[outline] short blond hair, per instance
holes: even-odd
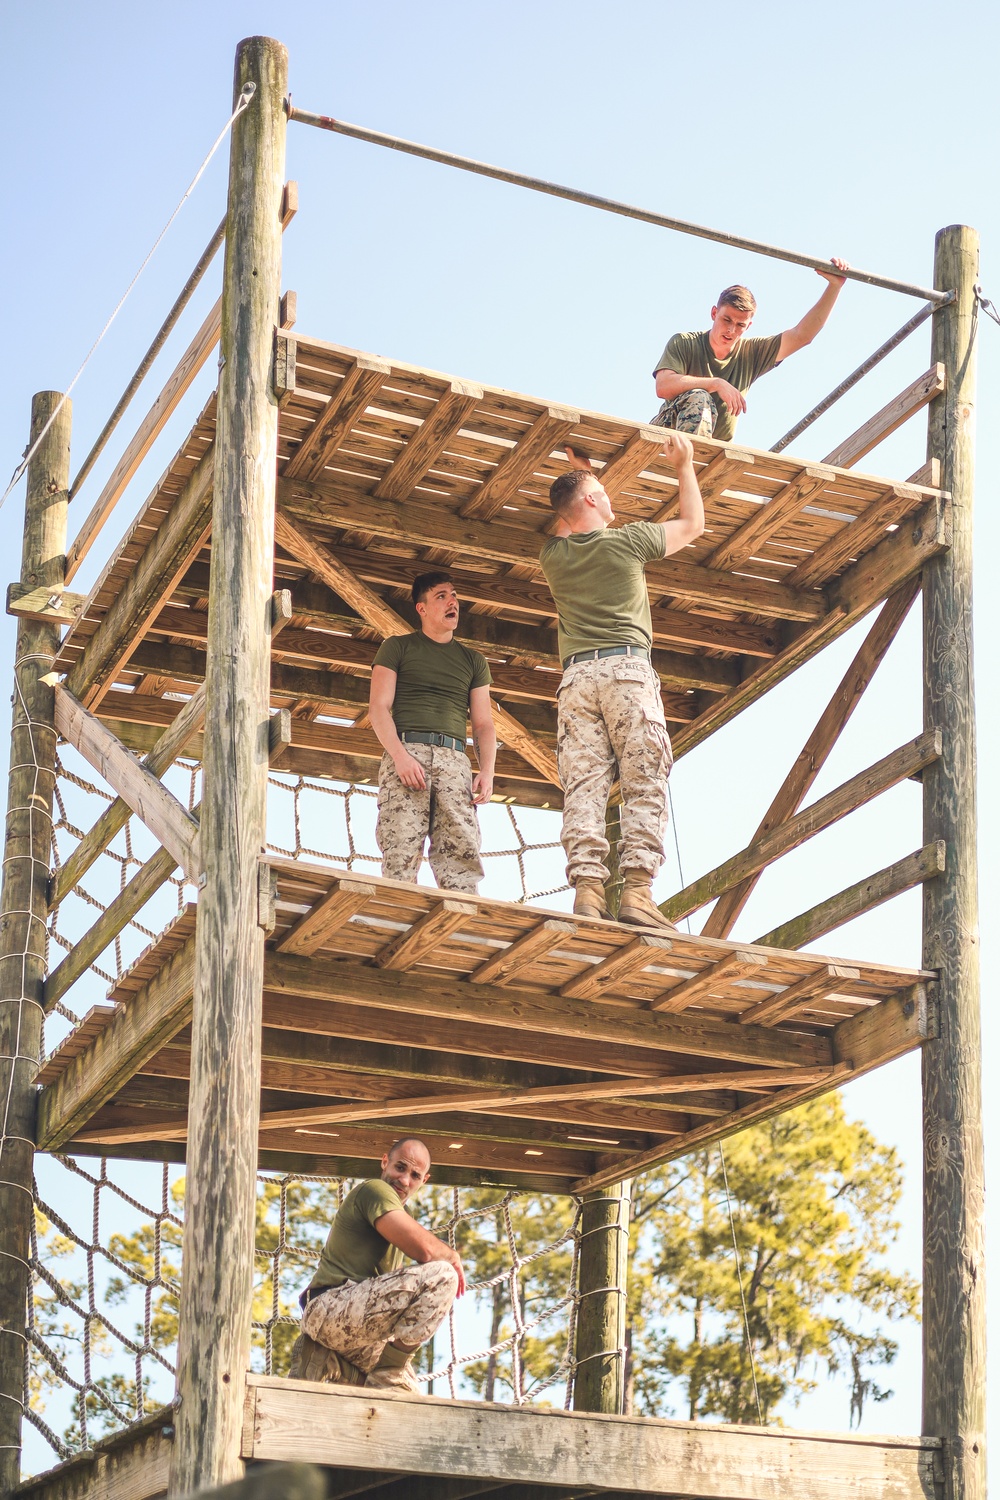
[[[720,293],[717,302],[717,307],[730,306],[739,311],[752,313],[756,311],[757,305],[756,300],[748,288],[740,284],[736,284],[726,288]]]

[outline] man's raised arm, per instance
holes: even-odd
[[[665,539],[665,556],[678,551],[703,534],[705,527],[704,506],[693,462],[694,449],[690,438],[680,432],[670,432],[664,441],[662,454],[674,466],[678,479],[678,516],[662,523]]]
[[[376,1219],[374,1226],[378,1233],[389,1243],[395,1246],[412,1259],[421,1264],[437,1261],[445,1261],[452,1265],[458,1276],[458,1297],[465,1291],[465,1279],[461,1261],[454,1249],[415,1221],[404,1209],[392,1210]]]
[[[829,271],[817,269],[817,274],[829,283],[818,301],[795,326],[782,334],[778,357],[779,362],[812,342],[825,325],[847,278],[836,273],[848,269],[847,262],[832,257],[832,266],[837,269]]]

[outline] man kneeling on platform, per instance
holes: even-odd
[[[415,882],[426,838],[430,837],[428,856],[438,887],[474,894],[483,873],[476,805],[490,801],[497,746],[490,702],[491,673],[485,657],[453,638],[460,617],[457,593],[449,573],[435,570],[416,577],[411,596],[422,627],[418,632],[387,638],[379,648],[373,663],[369,712],[372,727],[385,752],[380,765],[376,840],[383,856],[382,873],[385,878]],[[466,751],[467,718],[470,722],[480,770],[474,779]]]
[[[461,1262],[455,1250],[413,1220],[403,1204],[429,1177],[430,1155],[423,1141],[410,1137],[395,1142],[381,1161],[381,1177],[367,1180],[352,1190],[337,1213],[312,1282],[301,1297],[303,1330],[293,1347],[289,1378],[421,1392],[412,1367],[412,1354],[433,1335],[466,1285]],[[403,1267],[404,1256],[418,1263]]]

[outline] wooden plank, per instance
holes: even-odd
[[[577,928],[572,922],[547,918],[514,942],[504,951],[480,965],[468,978],[474,983],[489,983],[501,985],[511,981],[560,944],[568,941],[576,934]]]
[[[897,484],[853,521],[844,523],[837,532],[798,565],[789,576],[789,585],[797,589],[806,589],[826,581],[852,559],[859,557],[873,546],[890,527],[895,525],[919,505],[922,497],[915,487]]]
[[[420,427],[410,438],[374,491],[377,499],[404,500],[440,457],[484,396],[484,388],[471,382],[452,380],[440,396]]]
[[[24,585],[17,581],[8,585],[6,610],[8,614],[20,618],[44,621],[54,624],[73,624],[83,611],[87,596],[67,590],[59,585]]]
[[[275,541],[296,560],[303,563],[352,607],[369,624],[385,636],[412,633],[413,627],[327,548],[315,540],[279,508],[275,515]]]
[[[928,730],[824,796],[804,810],[773,829],[762,838],[662,903],[660,908],[671,921],[676,921],[731,888],[749,875],[755,873],[861,806],[935,761],[941,754],[942,735],[940,730]]]
[[[160,434],[214,349],[220,337],[222,304],[221,297],[212,308],[123,454],[68,550],[66,564],[66,583],[70,582],[81,566],[108,517]]]
[[[746,562],[763,543],[807,504],[830,483],[831,476],[827,471],[807,466],[772,499],[761,507],[731,536],[716,547],[705,562],[712,569],[731,570]]]
[[[84,705],[93,709],[135,646],[149,630],[158,610],[170,595],[207,536],[210,526],[215,447],[206,451],[151,542],[147,546],[77,662],[68,674],[65,685]]]
[[[940,1029],[939,999],[930,993],[937,987],[919,983],[869,1010],[840,1022],[833,1033],[834,1055],[838,1062],[849,1062],[854,1077],[908,1053],[938,1037]]]
[[[766,812],[751,841],[755,843],[797,811],[814,782],[895,637],[919,590],[919,580],[909,580],[886,603]],[[746,878],[720,897],[702,929],[703,935],[721,939],[728,936],[759,880],[759,872]],[[775,944],[796,947],[801,944]]]
[[[303,915],[276,945],[277,951],[308,955],[318,950],[331,935],[342,927],[376,895],[376,889],[373,885],[350,879],[338,879],[329,892],[316,903],[310,911]]]
[[[859,970],[839,965],[823,964],[812,974],[807,975],[778,994],[770,996],[744,1011],[738,1018],[741,1024],[755,1024],[771,1026],[792,1016],[809,1002],[822,999],[844,985],[859,980]]]
[[[609,497],[613,500],[634,481],[652,459],[661,452],[664,440],[662,429],[647,427],[634,432],[620,452],[599,471],[598,478]]]
[[[151,1500],[166,1493],[173,1442],[173,1407],[169,1406],[149,1414],[145,1419],[96,1440],[90,1448],[48,1470],[16,1484],[7,1492],[19,1500]]]
[[[278,324],[279,330],[286,331],[294,327],[297,320],[297,292],[290,289],[283,293],[280,299]]]
[[[889,900],[895,896],[943,873],[946,867],[946,847],[943,841],[937,840],[818,904],[756,940],[761,945],[794,950],[805,946],[847,922]]]
[[[474,903],[445,898],[434,906],[407,931],[381,948],[374,957],[373,962],[377,968],[405,971],[431,959],[435,948],[457,929],[475,918],[478,910]]]
[[[754,455],[748,451],[727,445],[715,455],[698,475],[699,488],[702,495],[703,503],[707,504],[717,499],[730,484],[737,482],[754,462]],[[677,502],[675,497],[656,510],[650,518],[653,522],[662,522],[673,517],[677,512]]]
[[[41,1090],[38,1103],[38,1143],[41,1150],[55,1151],[80,1130],[104,1103],[190,1021],[194,968],[194,939],[193,935],[116,1014],[111,1022],[78,1057],[74,1057],[59,1079]]]
[[[736,949],[698,975],[676,987],[652,1002],[651,1009],[658,1012],[676,1014],[685,1010],[691,1005],[701,1000],[714,989],[766,969],[768,964],[767,955],[747,950]]]
[[[392,1463],[408,1474],[492,1479],[527,1489],[543,1475],[572,1489],[590,1485],[603,1492],[611,1481],[623,1495],[684,1495],[689,1500],[775,1500],[776,1495],[807,1496],[814,1500],[922,1500],[934,1493],[934,1465],[939,1439],[876,1439],[847,1435],[798,1434],[782,1428],[723,1427],[713,1424],[559,1411],[534,1406],[512,1407],[476,1402],[428,1401],[422,1397],[249,1376],[256,1393],[255,1420],[243,1458],[281,1460],[306,1456],[315,1462],[366,1470],[385,1462],[384,1431],[393,1431]]]
[[[299,446],[286,463],[283,471],[286,478],[312,478],[320,474],[375,398],[389,375],[391,367],[384,361],[358,353],[340,384]]]
[[[503,458],[473,497],[459,509],[462,517],[489,520],[506,504],[515,499],[519,489],[569,436],[580,419],[580,413],[561,407],[547,407],[542,409],[532,426]]]
[[[596,965],[585,969],[583,974],[563,985],[559,992],[563,997],[579,1000],[599,998],[602,992],[660,959],[672,950],[671,940],[644,932]]]
[[[276,331],[275,338],[272,383],[274,395],[280,409],[288,408],[296,392],[296,377],[297,345],[295,340],[284,335],[281,331]]]
[[[491,707],[497,735],[500,740],[515,750],[550,783],[557,787],[561,787],[556,756],[521,724],[506,707],[491,699]]]
[[[639,1010],[600,1006],[555,995],[489,985],[471,985],[439,975],[431,987],[418,976],[315,955],[308,959],[269,952],[265,962],[265,988],[271,992],[325,1001],[332,998],[358,1006],[489,1027],[516,1028],[524,1034],[550,1035],[750,1063],[760,1066],[810,1066],[829,1062],[827,1039],[727,1023],[700,1016],[666,1017]],[[542,1060],[542,1049],[536,1045],[535,1059]],[[590,1066],[601,1067],[599,1057]]]
[[[937,362],[833,450],[822,462],[837,467],[850,468],[937,396],[945,390],[945,368],[943,363]]]
[[[163,783],[137,760],[95,716],[91,714],[63,686],[55,685],[55,723],[58,731],[98,773],[160,842],[193,883],[197,884],[201,870],[201,860],[198,823]]]

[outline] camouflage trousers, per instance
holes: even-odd
[[[651,420],[651,424],[671,429],[699,437],[712,437],[718,413],[718,409],[714,397],[706,390],[695,388],[665,402]]]
[[[389,879],[416,883],[425,841],[429,838],[428,859],[439,888],[475,894],[484,872],[480,856],[480,832],[476,808],[472,800],[472,770],[467,754],[449,748],[407,743],[406,750],[423,767],[426,784],[424,790],[407,788],[400,779],[390,756],[383,755],[379,772],[378,813],[376,840],[382,855],[382,875]]]
[[[557,763],[564,792],[562,843],[566,854],[568,880],[572,886],[581,878],[610,879],[606,862],[610,847],[606,834],[606,805],[617,770],[623,798],[619,860],[621,870],[640,869],[655,877],[663,861],[663,841],[667,824],[667,780],[673,761],[657,676],[647,659],[622,656],[575,663],[565,671],[558,693]]]
[[[306,1303],[301,1322],[302,1330],[310,1339],[338,1353],[367,1375],[376,1368],[390,1339],[415,1348],[430,1339],[449,1312],[457,1292],[458,1274],[447,1261],[433,1261],[420,1265],[409,1265],[398,1271],[321,1292]]]

